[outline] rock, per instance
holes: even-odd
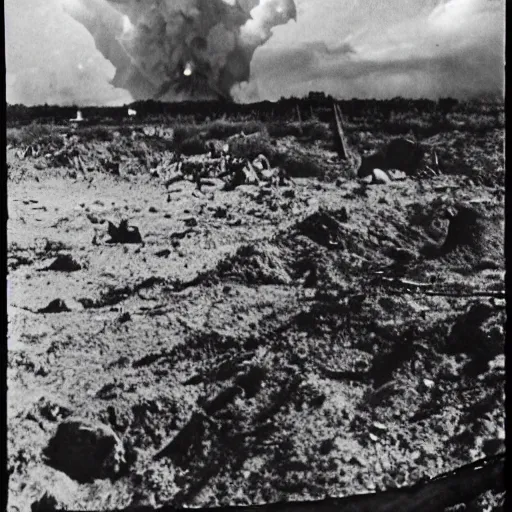
[[[56,469],[64,472],[71,478],[81,483],[91,482],[95,479],[100,479],[112,477],[119,473],[125,461],[124,457],[125,453],[123,444],[112,429],[105,425],[78,418],[71,418],[60,423],[55,434],[51,439],[44,453],[48,463]]]
[[[184,224],[189,227],[194,227],[198,225],[198,222],[196,218],[194,217],[190,217],[183,219]]]
[[[42,399],[39,411],[42,417],[50,421],[56,421],[60,420],[65,419],[71,415],[71,411],[67,408],[51,402],[48,402]]]
[[[331,452],[334,447],[334,443],[332,439],[326,439],[321,442],[319,449],[320,454],[323,455],[327,455]]]
[[[45,270],[62,271],[69,272],[81,270],[82,266],[69,254],[59,254],[56,258]]]
[[[411,453],[411,460],[416,461],[418,461],[422,456],[422,454],[420,450],[416,450]]]
[[[498,437],[494,438],[483,440],[482,446],[482,450],[485,455],[489,457],[493,456],[505,451],[505,444],[504,439],[500,439]]]
[[[396,247],[391,247],[389,250],[389,256],[398,262],[403,263],[407,263],[416,260],[418,256],[414,250],[404,248]]]
[[[392,181],[391,180],[387,174],[383,170],[376,168],[372,170],[372,178],[371,183],[376,184],[388,184]]]
[[[432,380],[426,378],[422,380],[424,386],[428,389],[432,389],[433,388],[435,384]]]
[[[504,354],[500,354],[493,359],[488,362],[488,366],[490,371],[505,371],[505,356]]]
[[[172,252],[168,249],[164,249],[162,250],[157,252],[154,254],[158,257],[168,257],[171,253]]]
[[[128,220],[122,220],[117,228],[112,222],[108,221],[108,233],[112,239],[107,240],[107,243],[143,243],[141,235],[138,228],[134,226],[128,226]]]
[[[93,224],[97,224],[101,222],[99,220],[95,215],[88,213],[87,212],[86,216],[89,221]]]
[[[219,206],[214,213],[213,217],[214,216],[216,218],[225,218],[227,215],[227,208],[224,206]]]
[[[39,313],[54,313],[67,312],[71,311],[62,299],[56,299],[52,301],[51,301],[47,306],[38,310]]]
[[[373,424],[372,425],[375,430],[382,432],[387,430],[387,426],[379,422],[373,422]]]
[[[148,211],[151,213],[156,213],[158,211],[154,206],[150,206],[152,207],[149,207]]]
[[[129,312],[124,312],[119,316],[118,321],[120,323],[124,323],[131,320],[131,316]]]

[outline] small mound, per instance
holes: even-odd
[[[233,256],[219,263],[216,274],[223,279],[229,279],[248,284],[272,285],[283,285],[290,284],[292,280],[289,273],[287,264],[284,262],[282,252],[277,246],[265,242],[254,245],[250,244],[240,247]]]
[[[296,226],[299,232],[319,244],[326,247],[335,249],[344,249],[344,230],[342,224],[348,221],[348,216],[346,208],[335,211],[331,211],[319,210],[305,219]]]
[[[262,154],[271,161],[276,154],[276,149],[271,140],[266,130],[247,135],[241,134],[232,136],[227,139],[227,143],[229,147],[229,152],[232,157],[237,158],[242,158],[252,160]]]
[[[477,359],[482,363],[486,363],[495,357],[504,353],[505,345],[505,335],[504,331],[505,315],[503,311],[497,311],[491,305],[484,302],[477,302],[469,306],[466,312],[457,319],[452,328],[447,339],[446,346],[443,352],[451,354],[465,353]]]
[[[440,249],[440,256],[457,256],[474,263],[484,258],[495,258],[497,262],[503,260],[503,234],[496,219],[486,214],[483,209],[472,205],[457,205],[448,215],[450,220],[446,238]]]

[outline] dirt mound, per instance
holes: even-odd
[[[316,212],[308,217],[297,225],[299,232],[308,237],[317,243],[323,246],[334,249],[341,249],[345,248],[344,241],[344,235],[345,231],[342,224],[348,222],[348,214],[345,208],[334,211],[327,211],[320,209]]]
[[[244,158],[252,160],[262,154],[271,161],[272,161],[276,153],[276,148],[271,139],[267,131],[266,130],[247,135],[243,134],[234,135],[228,138],[226,142],[229,147],[229,153],[235,158]]]
[[[232,280],[249,284],[268,284],[285,285],[291,283],[291,279],[288,266],[283,257],[283,252],[278,246],[268,242],[263,242],[254,244],[248,244],[239,248],[234,255],[219,263],[215,274],[223,279]]]
[[[505,336],[503,327],[505,323],[505,313],[484,302],[476,302],[468,307],[465,313],[458,318],[452,328],[446,342],[445,352],[452,354],[463,353],[468,354],[474,358],[478,358],[481,362],[485,364],[504,351]]]
[[[482,184],[486,186],[503,186],[505,181],[504,140],[504,133],[502,129],[495,129],[480,133],[473,133],[469,131],[460,131],[454,130],[448,138],[444,132],[433,136],[423,142],[425,146],[437,153],[439,166],[443,174],[468,176],[475,184]]]
[[[481,208],[463,204],[455,207],[455,212],[448,212],[450,220],[447,236],[441,250],[443,254],[447,254],[453,251],[466,249],[475,255],[482,256],[487,255],[493,257],[490,253],[491,247],[489,246],[490,238],[494,238],[496,227]]]
[[[438,210],[439,216],[435,221],[437,225],[437,231],[434,223],[430,227],[437,232],[438,245],[432,244],[425,245],[422,250],[423,254],[430,258],[441,258],[450,263],[464,265],[494,268],[503,266],[504,260],[504,239],[503,218],[489,210],[483,205],[458,203],[453,206],[447,206]]]

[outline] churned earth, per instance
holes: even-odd
[[[347,496],[409,485],[504,450],[504,180],[479,181],[454,173],[425,177],[401,177],[386,184],[367,184],[344,174],[335,182],[300,176],[285,186],[242,185],[231,191],[222,190],[222,181],[213,179],[199,191],[186,179],[165,187],[159,173],[111,173],[97,169],[77,172],[66,166],[46,167],[38,157],[21,157],[14,146],[8,149],[8,410],[9,508],[20,512],[45,501],[66,509],[120,509],[136,505],[217,506]],[[63,462],[59,449],[71,454],[84,439],[73,429],[76,421],[91,435],[105,438],[105,450],[78,470]],[[109,243],[108,221],[116,226],[124,219],[139,229],[143,243]],[[499,510],[501,493],[487,493],[457,510]],[[301,143],[288,137],[290,152]]]

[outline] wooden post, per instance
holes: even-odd
[[[299,105],[297,103],[296,108],[297,117],[299,125],[299,130],[301,134],[303,134],[302,121]]]
[[[334,103],[333,106],[336,124],[337,131],[340,144],[340,151],[339,151],[341,159],[346,160],[348,157],[348,149],[342,126],[342,118],[341,111],[338,104]]]

